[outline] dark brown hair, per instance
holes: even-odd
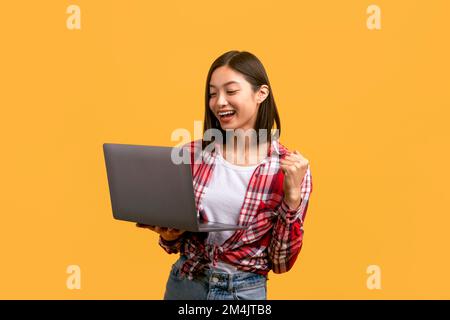
[[[221,127],[216,117],[209,107],[209,87],[212,74],[218,67],[226,66],[242,74],[247,81],[251,84],[254,93],[263,85],[269,86],[269,94],[264,101],[260,104],[254,129],[259,133],[259,129],[267,129],[267,140],[270,144],[272,136],[271,132],[275,122],[279,137],[281,134],[281,127],[280,120],[273,94],[267,74],[260,60],[254,54],[244,51],[239,51],[233,50],[223,54],[214,61],[211,66],[206,79],[205,100],[205,112],[203,133],[209,129],[216,129],[220,130],[224,139],[223,144],[227,143],[225,138],[226,132]],[[208,141],[203,141],[202,146],[203,149],[212,142]],[[259,135],[257,135],[258,142],[259,144]]]

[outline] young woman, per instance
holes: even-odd
[[[266,299],[268,274],[271,269],[276,273],[286,272],[291,269],[302,247],[304,221],[308,206],[309,195],[312,191],[312,183],[308,160],[296,151],[290,152],[279,143],[280,121],[273,94],[265,69],[259,59],[249,52],[230,51],[222,55],[214,61],[207,76],[204,133],[203,139],[193,141],[187,144],[191,157],[191,164],[197,209],[202,220],[242,225],[248,227],[240,230],[203,233],[193,233],[180,230],[141,225],[137,227],[148,228],[160,234],[159,244],[167,253],[180,253],[180,257],[172,267],[167,283],[164,299]],[[212,143],[206,141],[206,134],[214,130],[218,133]],[[244,136],[244,146],[239,149],[237,141]],[[252,131],[257,133],[256,139],[246,139]],[[266,137],[258,135],[263,131],[267,133]],[[277,135],[272,134],[275,123]],[[202,161],[197,161],[200,154]]]

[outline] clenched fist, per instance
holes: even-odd
[[[286,203],[290,208],[294,210],[298,208],[300,204],[301,200],[301,184],[304,177],[307,171],[310,162],[297,151],[295,151],[287,154],[285,158],[280,160],[280,166],[284,174],[283,190],[284,192],[284,199]]]

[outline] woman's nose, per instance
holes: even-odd
[[[218,94],[217,104],[220,106],[224,105],[228,105],[227,104],[226,96],[223,94]]]

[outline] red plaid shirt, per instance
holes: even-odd
[[[312,188],[312,180],[309,166],[301,184],[301,204],[297,210],[291,210],[283,200],[283,183],[284,175],[279,165],[279,159],[284,157],[288,151],[278,140],[273,140],[267,157],[256,168],[250,180],[239,217],[239,225],[250,226],[246,229],[236,230],[232,236],[220,246],[206,244],[207,233],[196,233],[186,232],[178,239],[169,242],[159,237],[159,245],[168,253],[180,253],[188,258],[181,267],[181,274],[187,275],[189,279],[193,279],[194,275],[208,267],[211,263],[215,265],[219,259],[234,266],[239,270],[261,274],[266,276],[271,269],[276,273],[288,272],[292,267],[301,249],[303,241],[303,226],[308,206],[309,198]],[[201,201],[207,191],[207,187],[215,166],[215,158],[217,154],[214,148],[210,150],[202,150],[201,140],[195,140],[183,146],[190,153],[196,207],[199,213],[200,221],[206,221],[206,216]]]

